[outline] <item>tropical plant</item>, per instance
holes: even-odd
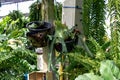
[[[8,14],[8,17],[9,15],[12,20],[16,20],[22,18],[23,17],[23,13],[17,10],[14,10]]]
[[[87,1],[89,0],[84,0],[83,3],[83,27],[84,25],[83,29],[84,27],[84,32],[87,38],[90,36],[92,36],[95,40],[96,38],[96,40],[100,45],[104,44],[104,42],[103,38],[105,34],[105,30],[104,26],[105,22],[105,1],[103,0],[96,0],[98,1],[94,0],[91,0]]]
[[[36,61],[35,54],[33,54],[33,51],[28,51],[30,50],[26,49],[26,44],[27,46],[28,41],[25,36],[26,36],[26,33],[27,29],[23,28],[19,29],[16,24],[17,21],[18,23],[18,20],[15,20],[15,21],[9,18],[11,17],[7,16],[0,22],[1,27],[0,29],[3,31],[0,31],[0,64],[3,66],[0,66],[0,79],[3,80],[22,80],[23,78],[24,73],[26,73],[30,71],[35,70],[36,66],[35,65]],[[6,28],[7,26],[7,30]]]
[[[68,29],[68,28],[64,23],[63,25],[60,21],[56,21],[55,24],[55,33],[53,37],[54,41],[54,42],[57,46],[58,43],[59,45],[60,43],[59,48],[61,47],[63,48],[57,51],[66,52],[67,52],[67,46],[66,41],[68,41],[73,40],[72,44],[74,45],[76,40],[76,44],[77,42],[77,35],[79,34],[79,30],[78,32],[75,27],[74,27],[70,29]]]
[[[120,48],[119,50],[120,44],[119,46],[120,42],[119,40],[120,38],[120,29],[119,31],[120,27],[120,7],[119,9],[120,1],[119,0],[113,1],[115,0],[108,0],[108,8],[110,20],[111,34],[111,44],[110,51],[111,49],[110,53],[111,51],[111,55],[113,55],[113,58],[117,60],[118,59],[120,59],[120,53],[119,55],[120,52]]]
[[[26,17],[24,17],[23,13],[18,10],[14,10],[7,15],[8,16],[9,16],[11,20],[16,21],[17,21],[16,24],[18,28],[22,28],[25,27],[26,23],[27,25],[28,19],[27,21]]]
[[[119,69],[112,60],[105,60],[101,62],[100,65],[100,71],[99,69],[100,75],[96,75],[93,73],[86,73],[82,75],[80,75],[74,80],[95,80],[93,79],[98,80],[119,80],[120,78],[120,71],[119,73],[120,70]]]
[[[4,17],[0,23],[0,27],[1,25],[0,30],[1,28],[1,33],[5,33],[8,34],[14,30],[18,29],[25,28],[27,22],[28,22],[27,18],[23,17],[20,19],[18,18],[17,20],[13,20],[9,17],[11,16],[6,16],[5,19]]]
[[[57,20],[61,21],[62,17],[62,3],[56,2],[54,6],[55,10],[55,20]]]
[[[41,2],[38,0],[35,2],[29,7],[30,9],[29,15],[30,21],[41,21],[42,20],[41,9]]]
[[[54,53],[54,48],[55,50],[55,51],[57,55],[58,56],[54,55],[57,57],[54,57],[54,61],[55,61],[53,66],[53,64],[51,65],[50,63],[52,62],[49,62],[49,67],[50,66],[55,69],[52,70],[60,75],[59,76],[63,75],[62,74],[62,69],[63,71],[62,67],[64,66],[65,62],[67,59],[67,53],[68,53],[74,49],[74,45],[76,45],[77,41],[77,36],[79,33],[79,31],[77,35],[77,31],[74,29],[76,29],[75,27],[71,29],[67,29],[69,28],[64,24],[63,24],[59,21],[55,21],[55,31],[54,35],[50,36],[51,35],[48,35],[51,41],[50,44],[49,48],[50,46],[50,51],[49,56],[50,60],[49,61],[53,60],[50,58],[53,54],[51,53]],[[59,62],[61,66],[59,69],[56,69],[55,65],[56,64],[58,65]],[[59,79],[58,75],[57,74],[57,79]],[[59,71],[57,72],[56,70],[57,70]]]
[[[93,57],[89,57],[85,49],[81,46],[77,45],[75,49],[71,52],[68,54],[67,54],[69,61],[69,65],[66,69],[65,67],[65,73],[67,73],[70,79],[71,80],[75,79],[77,76],[81,74],[81,75],[85,73],[92,72],[95,74],[99,74],[99,70],[100,62],[103,60],[108,59],[112,59],[112,56],[108,54],[111,52],[107,51],[108,47],[109,49],[110,43],[111,42],[107,42],[101,46],[100,45],[94,38],[91,37],[87,40],[89,40],[89,43],[90,41],[93,46],[94,44],[94,48],[92,48],[96,50],[95,51],[93,55],[95,56]],[[119,65],[118,63],[117,65]]]
[[[29,8],[30,8],[30,14],[29,15],[30,21],[41,21],[43,16],[42,17],[42,12],[45,16],[45,14],[42,10],[42,6],[43,4],[38,0],[32,4]],[[62,4],[57,2],[56,1],[54,7],[54,11],[55,15],[54,13],[55,20],[60,20],[61,22],[62,14]],[[46,2],[45,1],[45,3],[46,3]],[[53,15],[53,14],[52,13],[52,15]]]

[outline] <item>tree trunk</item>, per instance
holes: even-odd
[[[49,23],[53,24],[54,18],[54,0],[42,0],[42,20],[47,22],[51,22]],[[44,53],[48,54],[46,53],[49,53],[47,52],[51,50],[45,50],[47,49],[51,49],[49,45],[46,47],[42,49],[44,49]],[[52,63],[54,66],[54,61],[53,63],[55,56],[55,54],[53,50],[52,56],[51,60],[52,58]],[[54,71],[53,73],[52,71],[53,75],[53,80],[56,80],[55,75]],[[49,58],[50,58],[51,57],[46,56]],[[49,60],[51,59],[47,59]],[[49,63],[48,62],[48,64],[49,64]],[[49,69],[48,68],[48,70],[49,70]]]
[[[45,21],[53,23],[54,17],[54,0],[42,0],[42,20]]]

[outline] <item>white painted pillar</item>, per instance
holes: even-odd
[[[47,58],[48,58],[43,48],[38,48],[36,49],[37,57],[37,69],[41,71],[47,72],[48,70],[48,62]]]
[[[82,0],[66,0],[63,2],[62,15],[62,23],[65,24],[70,28],[74,27],[72,26],[77,26],[81,33],[83,33],[82,19]]]

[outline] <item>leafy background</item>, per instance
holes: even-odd
[[[64,54],[66,59],[62,61],[65,65],[63,70],[63,74],[68,76],[69,80],[81,80],[79,79],[86,80],[93,80],[93,78],[97,80],[119,80],[120,78],[119,67],[120,69],[120,44],[119,46],[120,40],[120,32],[119,28],[120,24],[120,0],[108,0],[108,4],[103,0],[84,0],[82,5],[83,9],[82,8],[83,12],[82,14],[83,18],[83,25],[85,37],[85,41],[83,43],[88,47],[90,52],[94,55],[94,57],[90,57],[87,50],[84,47],[79,44],[76,47],[72,52]],[[33,6],[39,6],[34,4],[32,4],[30,9],[30,15],[28,18],[24,17],[22,13],[18,11],[16,11],[10,12],[10,14],[2,19],[2,21],[0,21],[0,68],[0,79],[3,80],[22,80],[23,78],[25,73],[28,73],[33,71],[36,70],[36,56],[34,52],[34,48],[31,48],[31,44],[30,43],[26,37],[26,34],[28,30],[24,27],[29,21],[36,20],[41,20],[41,18],[37,19],[37,18],[32,16],[41,16],[40,11],[41,13],[41,9],[34,13],[34,10],[31,9],[36,9],[36,7],[32,7]],[[55,20],[61,20],[62,5],[58,3],[57,3],[54,8],[55,8]],[[105,24],[106,26],[105,21],[108,17],[110,19],[110,23],[109,27],[111,31],[110,38],[106,35]],[[58,63],[59,61],[59,57],[56,58],[58,58],[56,62]],[[56,67],[53,68],[56,69],[56,73],[58,73]],[[107,18],[106,16],[106,12],[108,12]],[[64,63],[68,62],[68,64],[67,65]]]

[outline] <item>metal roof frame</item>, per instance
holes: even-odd
[[[34,1],[32,0],[0,0],[2,6],[3,5],[4,5],[16,3],[28,1]]]

